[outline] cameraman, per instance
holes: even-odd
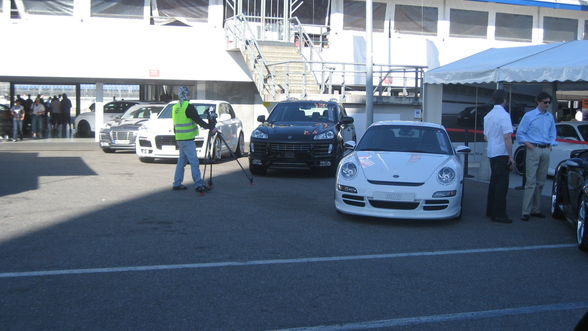
[[[179,151],[179,158],[177,162],[172,189],[175,190],[184,190],[188,188],[182,184],[184,176],[184,166],[189,163],[191,167],[192,177],[196,186],[196,192],[203,192],[207,190],[202,181],[199,166],[199,162],[196,153],[196,145],[194,139],[198,134],[198,125],[209,130],[211,135],[217,132],[214,123],[208,123],[204,122],[197,112],[193,105],[189,104],[190,92],[186,86],[181,86],[178,92],[179,102],[172,107],[172,117],[174,125],[174,132]]]

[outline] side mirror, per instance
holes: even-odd
[[[226,121],[231,119],[231,115],[226,113],[224,113],[220,115],[218,119],[220,121]]]
[[[581,166],[579,162],[574,159],[570,159],[564,162],[565,166],[572,168],[580,168]]]
[[[158,117],[158,113],[153,112],[155,113],[150,113],[150,117],[148,118],[152,119],[156,119]]]
[[[265,122],[266,118],[265,120],[265,115],[260,115],[257,117],[257,121],[262,123]]]
[[[350,124],[354,123],[354,119],[352,117],[348,116],[343,116],[340,121],[341,124]]]
[[[466,146],[460,146],[456,147],[456,152],[461,153],[470,153],[471,151],[470,147]]]
[[[353,150],[356,146],[356,142],[354,141],[346,141],[345,143],[344,141],[344,146],[345,150]]]

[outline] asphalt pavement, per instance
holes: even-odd
[[[588,255],[575,247],[575,231],[567,223],[549,218],[506,224],[492,223],[484,214],[487,184],[474,178],[466,180],[462,220],[430,221],[392,220],[346,216],[336,213],[333,206],[334,179],[304,171],[271,171],[250,183],[234,159],[213,165],[213,190],[202,196],[194,192],[188,170],[185,177],[186,191],[171,191],[174,162],[141,163],[132,152],[104,154],[92,140],[58,139],[0,143],[0,325],[2,330],[351,330],[571,330],[588,308],[588,283],[582,281],[588,273]],[[514,218],[519,214],[522,191],[511,189],[508,194],[508,213]],[[544,212],[548,212],[549,194],[544,196]],[[247,171],[247,158],[240,158],[241,163]],[[510,179],[513,186],[521,177]]]

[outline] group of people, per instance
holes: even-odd
[[[554,116],[548,110],[552,101],[552,96],[545,92],[541,92],[535,98],[538,107],[524,114],[516,133],[516,138],[519,143],[525,145],[526,149],[524,193],[520,219],[527,222],[532,218],[546,218],[545,214],[541,211],[540,202],[541,193],[546,179],[551,148],[557,145],[555,122]],[[487,142],[487,153],[490,163],[491,175],[487,198],[486,214],[493,222],[512,223],[506,212],[506,198],[509,185],[509,172],[514,166],[512,143],[513,128],[510,115],[505,108],[507,103],[507,94],[505,90],[499,89],[494,92],[492,96],[494,107],[484,118],[484,136]]]
[[[40,94],[33,101],[30,94],[27,100],[23,99],[20,95],[17,95],[14,104],[11,108],[12,118],[13,123],[12,130],[12,141],[22,140],[24,135],[23,129],[23,125],[26,121],[31,123],[32,139],[38,139],[48,136],[49,130],[53,133],[55,137],[66,137],[71,124],[71,113],[72,103],[65,93],[59,96],[55,95],[44,100]]]

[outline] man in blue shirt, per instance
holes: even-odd
[[[540,92],[536,98],[537,103],[537,107],[524,115],[517,131],[517,139],[519,143],[525,144],[526,148],[525,173],[526,181],[522,206],[522,213],[521,220],[527,221],[532,217],[546,218],[540,209],[540,200],[541,194],[547,174],[551,147],[557,145],[556,138],[555,120],[552,114],[548,112],[552,99],[551,95],[545,92]]]

